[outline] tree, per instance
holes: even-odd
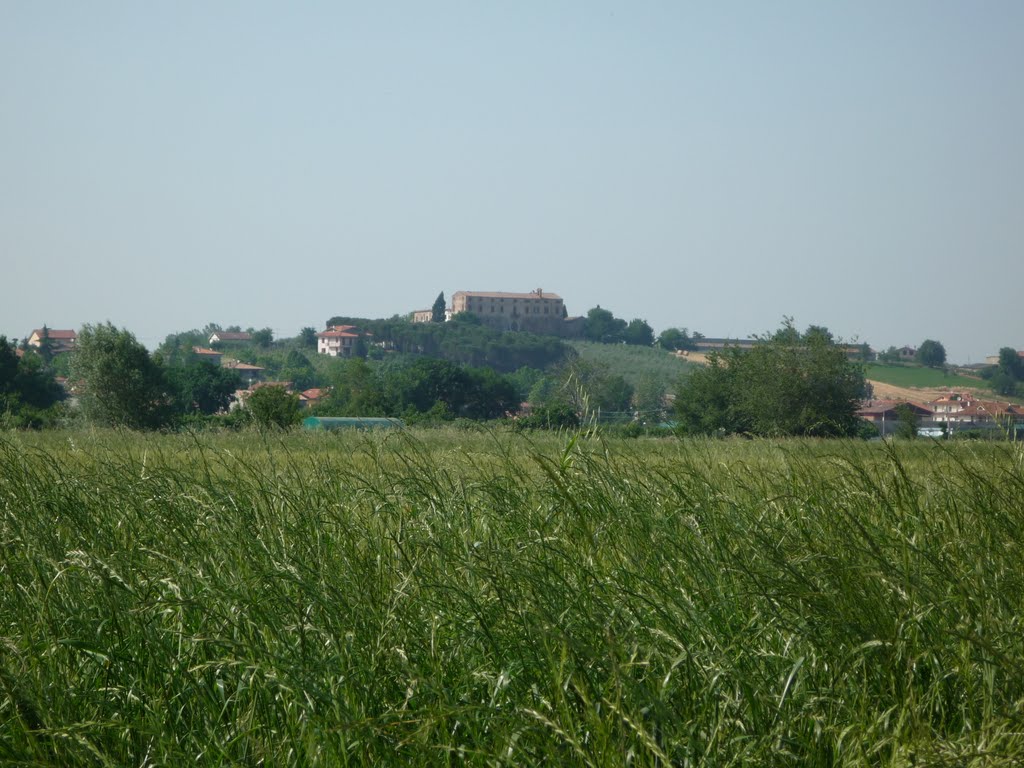
[[[205,361],[195,360],[187,364],[167,367],[166,375],[175,406],[175,410],[181,414],[199,413],[209,415],[225,410],[229,407],[233,394],[241,385],[240,378],[236,372]]]
[[[918,347],[916,355],[917,362],[925,366],[934,368],[941,367],[946,362],[946,352],[943,345],[939,342],[934,340],[927,339]]]
[[[446,307],[446,300],[443,292],[439,293],[432,306],[431,322],[440,323],[445,321]]]
[[[49,364],[53,358],[53,348],[49,333],[49,329],[45,323],[42,328],[39,343],[37,350],[38,353],[46,364]]]
[[[300,331],[299,336],[300,344],[306,348],[316,349],[318,344],[317,331],[312,327],[303,327]]]
[[[997,394],[1012,397],[1017,395],[1020,382],[1024,380],[1024,360],[1013,347],[1004,347],[1000,349],[998,363],[992,371],[990,378],[990,386]]]
[[[168,421],[171,409],[163,367],[152,359],[144,346],[129,331],[119,329],[108,323],[84,326],[79,333],[72,363],[72,376],[80,386],[79,402],[84,415],[93,424],[108,426],[123,426],[135,429],[148,429],[160,427]]]
[[[632,319],[622,334],[622,338],[625,343],[630,345],[651,346],[654,344],[654,335],[653,330],[649,324],[644,320],[640,319]]]
[[[612,343],[621,342],[627,325],[625,320],[615,318],[612,312],[602,308],[598,305],[588,311],[583,333],[588,340],[606,343]]]
[[[896,433],[900,438],[907,439],[916,439],[918,436],[918,427],[919,419],[917,413],[906,403],[901,403],[895,407],[895,412],[898,423]]]
[[[246,404],[256,424],[263,429],[272,428],[287,429],[295,425],[301,419],[301,407],[298,395],[287,391],[284,387],[276,386],[264,386],[251,393],[247,399]]]
[[[281,369],[280,374],[282,380],[292,382],[294,388],[301,391],[309,388],[315,385],[316,373],[312,363],[303,353],[296,349],[291,349],[285,359],[284,365]]]
[[[251,335],[253,343],[262,348],[269,348],[273,341],[273,332],[271,328],[268,327],[252,332]]]
[[[670,351],[683,350],[690,350],[696,348],[687,328],[667,328],[658,337],[657,342],[662,348]]]
[[[676,400],[676,413],[682,429],[695,434],[742,433],[761,435],[853,436],[859,426],[855,411],[866,388],[862,367],[848,360],[843,348],[827,341],[823,334],[813,333],[802,339],[788,318],[780,330],[750,350],[733,347],[709,355],[707,367],[693,372],[678,389]]]

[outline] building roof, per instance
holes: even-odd
[[[52,329],[48,328],[46,330],[49,340],[75,340],[77,337],[77,332],[73,330]],[[33,334],[42,339],[44,332],[42,328],[33,330]]]
[[[319,399],[325,396],[330,392],[330,388],[312,388],[306,390],[301,393],[302,397],[308,400],[314,400]]]
[[[250,333],[246,332],[215,331],[211,336],[211,340],[215,336],[222,341],[249,341],[252,337]]]
[[[235,360],[227,360],[223,362],[222,367],[232,369],[243,371],[263,371],[264,368],[254,365],[248,364]]]
[[[559,295],[552,293],[545,293],[539,289],[533,292],[525,293],[501,292],[465,291],[458,291],[453,294],[453,299],[457,296],[463,296],[477,298],[489,298],[502,299],[506,298],[515,299],[533,300],[540,299],[562,299]]]
[[[196,346],[193,347],[193,352],[198,355],[215,356],[219,356],[223,355],[223,352],[216,350]]]
[[[898,407],[905,405],[919,415],[932,415],[933,411],[924,405],[904,400],[870,400],[864,402],[861,407],[857,409],[856,415],[863,417],[879,416],[886,414],[894,413]]]
[[[352,325],[336,325],[328,327],[326,330],[317,333],[317,338],[357,338],[361,336],[371,337],[374,334],[362,330],[356,326]]]
[[[1000,402],[974,402],[960,411],[958,415],[967,416],[1017,416],[1024,415],[1024,408],[1008,402],[1004,403]]]

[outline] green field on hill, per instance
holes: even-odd
[[[987,387],[982,379],[948,373],[944,370],[912,365],[868,363],[865,367],[865,372],[868,379],[900,387],[939,388],[966,388],[979,389]]]
[[[625,344],[611,344],[574,340],[569,343],[585,361],[608,365],[611,372],[621,376],[634,387],[646,376],[652,376],[672,382],[693,369],[694,364],[687,362],[660,348]]]
[[[5,765],[275,765],[638,765],[1019,765],[1024,758],[1024,547],[1024,455],[1020,445],[736,440],[609,440],[592,433],[526,436],[447,429],[423,432],[200,436],[86,432],[0,435],[0,758]]]

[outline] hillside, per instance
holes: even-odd
[[[868,379],[897,387],[940,389],[946,391],[953,389],[987,389],[984,382],[979,378],[953,374],[943,370],[914,365],[869,363],[865,365],[865,373]]]
[[[660,379],[675,381],[679,376],[688,374],[695,367],[693,363],[684,360],[660,348],[621,344],[609,344],[575,340],[568,343],[579,353],[581,359],[591,362],[605,364],[611,369],[612,373],[620,375],[634,387],[646,376],[653,376]]]

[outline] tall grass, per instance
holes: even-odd
[[[1012,765],[1024,757],[1024,557],[1020,535],[1024,506],[1024,458],[1017,447],[785,442],[606,442],[592,435],[526,438],[445,432],[421,435],[303,435],[267,439],[99,434],[9,437],[0,442],[0,763],[15,765],[361,765],[365,764],[770,765]]]

